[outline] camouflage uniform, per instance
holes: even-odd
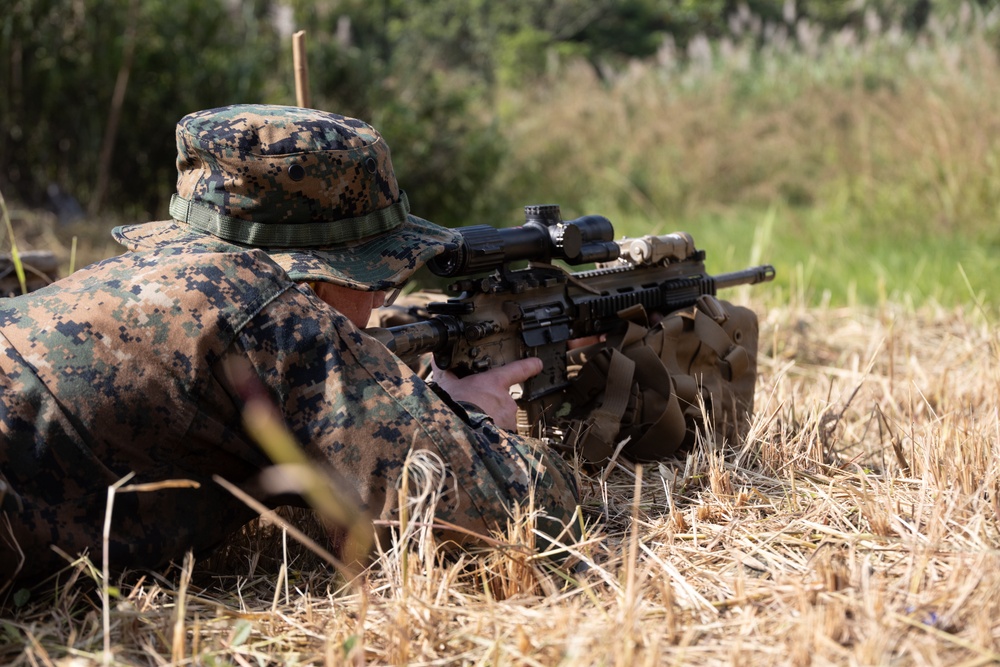
[[[536,503],[553,519],[542,527],[557,532],[575,510],[576,491],[566,465],[539,444],[496,428],[487,417],[440,396],[383,347],[318,298],[305,282],[327,281],[371,291],[395,288],[423,263],[456,241],[454,233],[412,216],[394,178],[386,144],[366,123],[320,111],[246,105],[194,113],[178,123],[178,191],[170,208],[174,220],[117,228],[114,235],[133,252],[92,265],[46,288],[0,303],[0,586],[14,574],[24,553],[20,576],[43,575],[66,563],[49,545],[73,555],[86,550],[99,559],[108,487],[132,471],[136,483],[187,478],[201,486],[117,495],[109,544],[112,565],[156,567],[192,549],[204,553],[255,515],[211,479],[214,473],[249,489],[269,460],[244,429],[239,369],[252,369],[306,453],[350,484],[371,515],[391,520],[398,512],[398,478],[409,450],[431,450],[447,463],[450,480],[436,516],[483,534],[504,521],[511,507],[526,500],[533,485]]]

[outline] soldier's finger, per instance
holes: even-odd
[[[540,359],[533,357],[518,360],[492,370],[489,372],[497,374],[495,376],[504,386],[509,387],[522,382],[536,375],[542,371],[543,364]]]

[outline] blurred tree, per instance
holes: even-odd
[[[178,118],[193,110],[237,102],[265,101],[272,95],[288,101],[288,86],[274,75],[280,46],[269,19],[271,0],[231,2],[220,0],[142,0],[132,5],[122,0],[15,0],[0,19],[0,186],[32,205],[52,204],[55,193],[88,203],[101,187],[108,206],[132,216],[162,215],[175,178],[173,128]],[[115,108],[118,114],[117,128],[107,121]],[[113,104],[116,82],[121,97]],[[107,175],[104,186],[97,186],[101,174]],[[101,167],[102,145],[105,149],[105,169]]]
[[[309,27],[311,95],[315,105],[372,120],[395,149],[394,161],[417,212],[444,224],[471,224],[480,218],[503,219],[521,206],[490,186],[492,179],[506,153],[494,103],[497,81],[513,86],[526,85],[544,75],[550,54],[584,56],[599,70],[603,60],[651,55],[662,43],[658,32],[665,24],[657,12],[662,0],[523,0],[501,3],[490,0],[292,0],[296,25]]]
[[[315,106],[364,118],[381,128],[396,151],[397,168],[418,212],[447,224],[465,224],[469,219],[508,214],[517,205],[491,185],[494,173],[508,153],[499,127],[495,96],[498,86],[524,87],[554,72],[563,58],[585,58],[602,77],[634,58],[651,57],[669,37],[682,53],[694,36],[732,36],[746,20],[789,27],[802,18],[826,30],[864,24],[865,10],[916,32],[936,13],[959,11],[963,0],[636,0],[180,0],[9,0],[0,16],[0,189],[33,205],[79,201],[93,209],[105,207],[130,216],[162,215],[175,177],[172,127],[182,115],[194,110],[238,102],[293,103],[290,34],[297,27],[307,28],[312,98]],[[767,31],[748,31],[759,40]],[[985,8],[996,0],[976,0]]]
[[[477,60],[489,51],[478,52],[474,42],[458,36],[478,28],[467,20],[475,10],[489,6],[484,2],[407,3],[396,0],[316,2],[295,2],[296,26],[308,26],[310,86],[313,106],[368,120],[382,132],[393,151],[393,162],[403,187],[407,189],[414,213],[446,225],[472,224],[469,219],[497,215],[498,205],[489,184],[506,151],[492,110],[490,85],[482,73],[491,66]]]

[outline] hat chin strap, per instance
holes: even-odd
[[[410,209],[405,191],[400,191],[400,199],[389,206],[361,216],[318,222],[290,222],[272,223],[251,221],[221,214],[213,207],[202,202],[184,198],[177,194],[172,195],[169,208],[170,216],[176,221],[184,223],[197,230],[232,242],[261,247],[280,247],[293,248],[326,247],[359,240],[366,237],[391,231],[405,221]]]

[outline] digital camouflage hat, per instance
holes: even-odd
[[[319,110],[269,105],[236,105],[190,113],[177,124],[178,168],[177,192],[170,201],[171,221],[116,227],[113,233],[117,241],[134,251],[174,244],[208,242],[212,236],[236,245],[264,249],[294,280],[330,282],[368,291],[396,288],[424,263],[460,241],[457,233],[409,214],[408,200],[396,181],[387,144],[374,128],[359,120]]]

